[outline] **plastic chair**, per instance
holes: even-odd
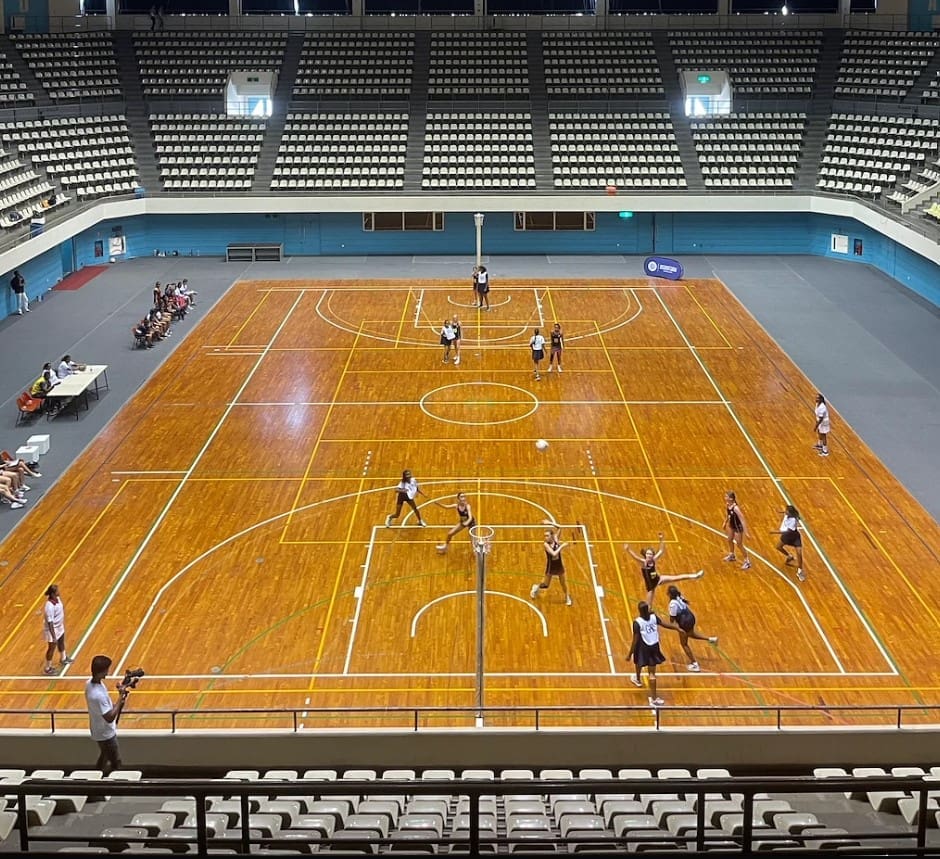
[[[25,420],[40,412],[43,404],[42,400],[31,396],[28,392],[23,392],[17,399],[18,415],[16,423],[18,425],[21,420]]]

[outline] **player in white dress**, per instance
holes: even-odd
[[[828,435],[831,429],[828,407],[824,396],[820,393],[816,395],[815,416],[815,430],[818,436],[818,443],[814,446],[821,457],[829,457],[828,440]]]

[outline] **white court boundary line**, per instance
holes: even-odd
[[[415,639],[418,622],[425,612],[440,602],[459,597],[477,594],[477,590],[468,590],[448,593],[429,601],[417,611],[413,617],[410,629],[410,637]],[[549,637],[547,621],[543,613],[529,601],[515,594],[487,589],[483,592],[487,595],[505,597],[521,603],[527,608],[535,612],[540,619],[544,638]]]
[[[702,359],[658,291],[655,295],[713,389],[723,401],[725,409],[737,426],[742,436],[764,469],[767,476],[785,502],[790,500],[779,479],[737,415],[732,405]],[[899,669],[875,633],[868,621],[836,572],[809,529],[804,527],[804,532],[815,549],[822,562],[884,660],[896,674],[900,674]],[[832,654],[834,652],[826,637],[826,644]],[[842,668],[841,662],[837,659],[837,664]],[[791,583],[789,578],[783,577]]]

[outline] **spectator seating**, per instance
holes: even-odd
[[[0,133],[4,142],[13,144],[22,158],[31,160],[34,166],[42,169],[64,189],[72,191],[81,199],[134,192],[138,175],[132,143],[124,115],[91,115],[78,117],[26,120],[12,123],[0,123]]]
[[[546,89],[550,97],[575,98],[586,96],[662,96],[664,89],[653,42],[650,33],[571,32],[567,33],[547,33],[542,36],[544,70]]]
[[[677,70],[727,70],[735,96],[745,95],[762,98],[806,98],[812,94],[822,37],[821,30],[704,30],[678,31],[670,35],[670,45]]]
[[[457,33],[434,33],[431,37],[430,67],[428,74],[428,98],[523,99],[529,98],[529,84],[526,33],[513,32],[461,32]]]
[[[918,173],[902,183],[900,188],[890,193],[887,198],[891,202],[896,203],[902,207],[902,211],[906,211],[905,205],[920,195],[932,196],[929,192],[940,193],[940,159],[935,159],[932,164],[921,167]],[[921,200],[926,198],[920,196]]]
[[[706,187],[791,187],[799,164],[806,117],[804,113],[772,113],[736,114],[691,122],[691,129]]]
[[[935,121],[924,118],[875,115],[835,114],[830,121],[825,147],[821,158],[817,186],[822,189],[877,197],[886,189],[892,188],[899,181],[904,181],[923,166],[928,157],[935,156],[940,138],[940,129]]]
[[[931,33],[880,31],[848,31],[844,36],[842,56],[835,87],[835,96],[843,98],[884,98],[900,100],[906,96],[933,57],[940,42],[940,37]]]
[[[50,97],[57,101],[76,99],[116,99],[122,96],[118,67],[111,34],[99,32],[75,32],[64,34],[15,34],[11,36],[17,49]]]
[[[610,185],[631,189],[686,188],[677,142],[669,114],[664,112],[582,112],[550,112],[549,119],[554,185],[555,189],[599,189]]]
[[[21,78],[5,54],[0,51],[0,104],[4,107],[14,107],[32,104],[35,100],[33,93],[29,92],[27,84]]]
[[[511,190],[535,188],[535,166],[531,116],[529,112],[480,111],[427,113],[422,184],[422,189],[474,189]]]
[[[493,789],[479,796],[477,820],[486,853],[611,851],[615,853],[688,850],[701,838],[706,849],[739,852],[747,823],[754,851],[853,851],[910,848],[920,819],[918,794],[900,789],[865,790],[860,784],[847,794],[824,790],[826,778],[845,776],[913,779],[919,785],[940,779],[940,768],[897,767],[890,770],[867,767],[851,771],[830,767],[815,770],[814,793],[791,793],[777,780],[781,794],[750,793],[750,820],[746,820],[744,793],[734,792],[727,769],[623,769],[463,770],[330,770],[233,770],[211,784],[211,795],[186,795],[187,785],[176,782],[160,795],[106,796],[108,781],[140,779],[139,771],[119,771],[104,780],[98,770],[63,775],[62,770],[0,771],[0,785],[39,785],[24,801],[29,835],[83,840],[87,849],[70,842],[68,850],[191,852],[198,824],[197,801],[202,805],[210,850],[232,849],[246,833],[256,852],[467,853],[472,822],[469,783],[476,789],[493,781]],[[60,787],[43,790],[42,779],[101,781],[101,794],[87,800]],[[8,792],[0,801],[0,842],[15,838],[17,795]],[[714,784],[714,790],[687,793],[670,791],[671,780]],[[935,792],[927,793],[927,828],[936,829],[940,810]],[[833,813],[853,831],[825,823]]]
[[[41,208],[42,200],[53,190],[53,186],[14,156],[0,150],[0,213],[0,227],[7,229],[23,226],[28,226],[34,213]]]
[[[165,190],[185,190],[244,191],[250,189],[265,131],[265,122],[254,119],[228,117],[223,114],[202,113],[198,114],[151,114],[150,120],[156,154]]]
[[[336,32],[325,34],[307,34],[293,88],[293,98],[395,98],[406,100],[410,96],[414,57],[414,33],[401,33]]]
[[[284,34],[247,32],[195,31],[159,32],[135,33],[134,41],[143,92],[147,97],[206,96],[220,98],[228,75],[232,71],[279,71],[288,37]]]
[[[353,189],[402,189],[408,133],[408,117],[407,113],[363,112],[339,112],[313,113],[291,112],[288,116],[273,174],[272,190],[303,190],[336,188]]]

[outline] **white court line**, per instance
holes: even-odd
[[[592,587],[594,593],[599,620],[611,675],[618,675],[608,632],[608,623],[600,592],[600,584],[596,575],[596,566],[593,561],[592,547],[589,541],[586,526],[578,524],[575,528],[580,530],[587,556],[588,567],[590,572]]]
[[[452,306],[470,309],[474,309],[478,308],[479,304],[467,304],[456,301],[448,294],[447,300]],[[501,307],[510,303],[512,299],[511,294],[504,300],[497,303],[495,302],[491,303],[491,307]]]
[[[415,307],[415,314],[413,326],[417,330],[419,327],[420,318],[424,295],[424,288],[418,294],[418,295]]]
[[[535,299],[535,303],[538,314],[540,329],[544,327],[545,322],[543,312],[542,299],[539,295],[537,288],[533,288],[533,294]]]
[[[232,410],[241,392],[245,390],[262,363],[264,354],[254,364],[236,393],[232,403],[228,405],[209,434],[204,444],[180,480],[132,557],[112,587],[107,597],[94,616],[76,645],[72,649],[72,656],[76,655],[91,635],[98,623],[156,534],[169,511],[176,501],[187,481],[209,449]],[[302,293],[296,299],[273,334],[270,342],[273,343],[285,326],[302,298]],[[67,672],[71,666],[67,666],[62,672]]]
[[[724,402],[725,408],[782,498],[786,503],[790,500],[780,481],[737,415],[730,402],[688,338],[686,334],[659,293],[656,293],[657,298],[709,382],[711,386]],[[899,669],[875,634],[868,621],[850,594],[809,529],[803,528],[805,533],[828,571],[889,667],[899,674]],[[802,599],[807,613],[824,638],[828,649],[834,656],[834,651],[805,599]],[[774,572],[800,593],[800,589],[793,584],[789,578],[773,567]],[[839,669],[843,668],[840,661],[836,658]]]
[[[371,407],[382,406],[420,406],[423,400],[407,401],[372,401],[242,401],[234,404],[239,407],[314,406],[339,406],[344,407],[367,406]],[[630,405],[725,405],[721,400],[679,401],[664,400],[648,401],[634,401],[624,400],[602,401],[570,400],[544,400],[544,404],[555,405],[586,406],[622,406],[626,403]],[[524,388],[495,381],[467,382],[443,386],[435,390],[474,385],[495,385],[513,388],[528,393]],[[444,400],[438,402],[442,405],[467,405],[468,401],[459,398],[452,400]],[[518,439],[502,439],[495,438],[487,440],[487,444],[502,441],[518,442]],[[513,405],[517,402],[508,401],[503,405]],[[135,473],[133,472],[111,472],[115,473]],[[519,375],[519,371],[514,371],[514,375]],[[416,443],[423,439],[414,439]]]
[[[420,608],[414,616],[411,625],[410,637],[415,639],[418,620],[427,610],[436,604],[453,598],[477,594],[476,590],[469,591],[453,592],[433,599]],[[517,595],[498,591],[485,590],[484,594],[492,596],[502,596],[519,602],[532,611],[540,618],[544,637],[548,638],[548,631],[547,622],[542,612],[529,601]]]
[[[185,470],[138,470],[136,471],[111,471],[111,475],[136,475],[159,474],[185,474]]]
[[[595,338],[625,326],[633,321],[641,315],[643,311],[642,303],[636,293],[634,288],[630,288],[621,290],[625,293],[631,294],[637,305],[637,308],[632,315],[617,323],[604,328],[597,328],[584,334],[574,335],[565,337],[565,342],[571,342],[584,339]]]
[[[373,525],[365,561],[362,566],[362,575],[359,587],[355,593],[356,606],[352,620],[352,626],[347,647],[347,651],[342,674],[348,674],[362,608],[375,540],[376,532],[379,526]]]
[[[147,674],[147,680],[187,681],[194,680],[236,681],[277,680],[346,679],[471,678],[478,676],[473,672],[392,672],[352,673],[346,674],[334,672],[306,674],[276,673],[200,674]],[[729,671],[715,672],[703,671],[696,675],[686,671],[664,671],[657,668],[657,676],[674,676],[681,677],[704,676],[810,678],[897,678],[897,674],[890,672],[736,672]],[[610,672],[485,672],[485,676],[520,678],[612,678]],[[46,682],[59,680],[71,683],[86,683],[87,676],[0,675],[0,682],[12,682],[30,680]],[[120,678],[124,673],[114,673],[111,677]],[[618,677],[627,676],[619,673]]]

